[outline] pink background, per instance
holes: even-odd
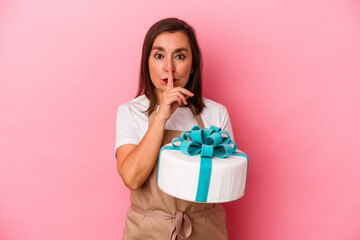
[[[246,196],[239,200],[226,205],[230,239],[261,240],[301,240],[305,239],[348,240],[360,239],[360,153],[360,116],[360,3],[353,0],[284,1],[280,0],[228,1],[122,1],[116,0],[8,1],[0,1],[0,240],[97,239],[121,239],[125,217],[129,201],[129,192],[118,175],[113,154],[115,137],[115,121],[117,106],[133,98],[136,92],[142,43],[146,32],[151,25],[161,18],[175,16],[185,20],[195,27],[204,58],[204,95],[223,104],[229,109],[237,144],[251,157]]]

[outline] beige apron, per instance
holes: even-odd
[[[225,213],[224,209],[220,204],[206,203],[195,203],[175,198],[163,192],[159,189],[156,181],[157,175],[158,161],[156,161],[154,168],[147,180],[140,188],[135,191],[131,190],[131,205],[128,211],[124,231],[123,240],[145,240],[149,239],[160,240],[172,240],[177,239],[198,240],[217,240],[228,239],[227,235]],[[169,130],[165,130],[162,146],[171,142],[173,138],[179,137],[182,131]],[[197,115],[195,117],[200,127],[204,128],[201,116]],[[156,113],[155,111],[149,116],[149,127]]]

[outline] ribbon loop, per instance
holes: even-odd
[[[212,134],[205,139],[205,143],[211,145],[216,146],[222,142],[223,142],[223,140],[222,136],[218,133],[214,133]]]
[[[179,148],[181,144],[181,139],[179,138],[173,138],[172,143],[173,146],[177,148]]]
[[[219,133],[222,137],[222,141],[228,143],[231,141],[230,135],[225,131],[220,131]],[[227,136],[222,136],[224,134]]]
[[[193,156],[199,154],[201,150],[199,147],[200,145],[193,142],[187,141],[189,140],[185,140],[181,142],[180,149],[182,152],[186,152],[188,155]]]
[[[214,131],[218,132],[222,129],[218,127],[212,125],[210,128],[211,129],[216,130]]]

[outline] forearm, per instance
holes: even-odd
[[[124,182],[129,188],[134,190],[140,187],[144,183],[151,173],[158,156],[162,143],[164,134],[164,130],[166,121],[162,119],[157,116],[156,115],[153,121],[145,135],[139,144],[127,155],[118,168],[120,174]]]

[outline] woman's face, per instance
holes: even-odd
[[[192,56],[191,49],[188,37],[182,32],[178,32],[172,33],[166,32],[161,34],[160,34],[155,38],[149,58],[149,72],[152,83],[154,84],[156,93],[158,97],[166,90],[167,79],[172,72],[173,76],[174,82],[174,87],[180,86],[184,88],[189,79],[190,73],[192,73]]]

